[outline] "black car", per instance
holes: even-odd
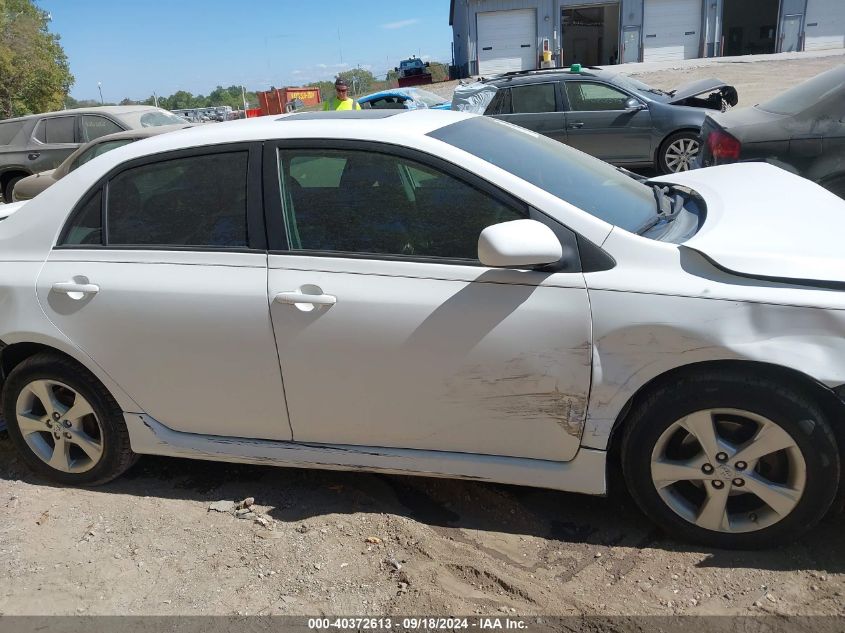
[[[845,65],[841,65],[800,84],[761,104],[720,114],[709,114],[702,127],[701,140],[703,147],[696,165],[704,167],[748,160],[766,161],[803,176],[825,187],[845,199],[845,87]]]
[[[486,114],[538,132],[619,166],[632,167],[653,166],[663,174],[691,169],[698,152],[700,128],[708,110],[720,111],[737,103],[737,93],[734,88],[716,79],[700,80],[667,93],[613,70],[575,65],[568,70],[556,69],[507,73],[456,88],[451,109]]]

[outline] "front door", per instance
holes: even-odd
[[[639,27],[625,27],[623,30],[622,53],[622,63],[631,63],[638,62],[640,57],[640,31]]]
[[[118,383],[147,414],[174,430],[200,434],[286,440],[291,438],[266,294],[266,250],[248,227],[248,214],[261,213],[261,185],[247,196],[248,178],[260,181],[260,149],[240,146],[177,158],[161,158],[125,169],[88,195],[69,222],[43,268],[36,285],[39,301],[50,320]]]
[[[266,200],[284,210],[284,230],[270,221],[270,244],[278,247],[269,257],[269,299],[295,441],[486,454],[566,461],[578,451],[590,378],[590,312],[582,274],[485,269],[477,260],[477,240],[483,227],[528,216],[528,207],[456,167],[424,155],[360,143],[297,143],[264,160],[277,160],[282,178],[268,182]]]
[[[592,81],[568,80],[563,82],[568,108],[566,115],[567,143],[580,150],[609,162],[617,164],[651,162],[651,116],[647,107],[641,110],[630,110],[625,107],[631,96],[609,85]]]

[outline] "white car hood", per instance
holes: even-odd
[[[8,217],[20,209],[27,201],[18,202],[6,204],[0,204],[0,221]]]
[[[761,277],[830,282],[845,282],[845,201],[812,182],[774,166],[763,163],[744,163],[707,168],[658,177],[650,181],[673,183],[691,188],[705,199],[707,210],[706,220],[699,232],[681,246],[701,252],[721,267],[741,274]]]

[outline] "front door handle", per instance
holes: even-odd
[[[572,122],[574,123],[570,123],[567,127],[570,129],[580,129],[584,127],[584,122]]]
[[[28,154],[27,158],[32,161],[37,159],[40,157],[40,153],[36,152],[35,152]]]
[[[292,291],[288,292],[282,292],[276,295],[274,301],[278,303],[294,305],[299,304],[307,304],[319,306],[330,306],[336,304],[337,300],[335,296],[324,294],[308,294],[297,291]]]
[[[79,295],[80,298],[85,295],[90,295],[97,294],[100,289],[97,285],[89,283],[63,282],[57,282],[52,285],[52,290],[56,292],[63,293],[75,298],[74,295]]]

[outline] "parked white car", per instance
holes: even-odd
[[[139,453],[213,460],[466,478],[605,495],[608,468],[620,463],[632,495],[654,522],[676,537],[722,547],[761,548],[799,536],[841,501],[845,411],[845,263],[841,248],[845,202],[808,181],[763,164],[740,164],[666,176],[642,184],[604,163],[542,136],[493,119],[454,112],[395,110],[347,113],[307,113],[184,130],[133,143],[86,163],[0,223],[0,326],[3,410],[14,444],[31,468],[61,484],[105,483],[130,467]]]

